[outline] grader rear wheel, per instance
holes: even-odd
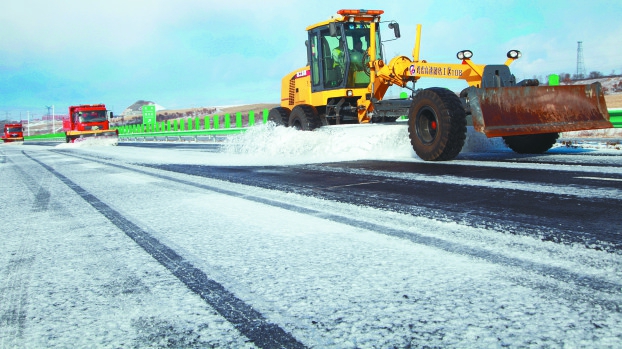
[[[414,150],[421,159],[428,161],[441,161],[453,159],[461,152],[466,136],[466,113],[458,97],[452,92],[443,88],[430,88],[416,94],[409,110],[409,136]]]
[[[273,121],[276,125],[280,125],[287,126],[288,124],[290,114],[290,110],[286,108],[280,107],[276,107],[272,109],[271,109],[268,114],[268,121]]]
[[[308,131],[313,130],[322,126],[322,121],[314,107],[307,105],[301,105],[294,107],[289,117],[288,125],[295,128],[299,130]]]

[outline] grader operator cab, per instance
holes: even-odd
[[[419,59],[421,25],[417,26],[416,40],[411,58],[399,56],[388,59],[383,55],[379,26],[383,10],[340,10],[335,17],[308,27],[307,53],[308,59],[307,66],[289,73],[282,79],[280,107],[270,110],[268,119],[276,123],[304,130],[312,130],[321,126],[348,123],[392,122],[402,115],[408,115],[408,125],[411,144],[418,156],[425,160],[451,160],[461,152],[466,136],[467,117],[471,120],[475,130],[489,137],[502,137],[509,147],[518,153],[542,153],[551,148],[561,132],[612,127],[600,84],[565,86],[540,86],[537,80],[516,81],[509,68],[510,64],[521,56],[520,50],[509,50],[505,63],[497,65],[479,65],[471,62],[472,52],[467,50],[457,52],[458,63],[432,63]],[[444,88],[430,88],[420,91],[415,91],[415,83],[422,78],[463,79],[469,86],[458,95]],[[383,98],[388,89],[393,84],[413,91],[411,99],[388,100]],[[396,39],[400,37],[399,25],[391,20],[387,26],[393,30]]]

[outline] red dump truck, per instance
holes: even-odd
[[[3,142],[7,143],[12,142],[23,142],[24,138],[22,124],[20,123],[8,123],[4,125],[2,137]]]
[[[112,112],[108,111],[104,104],[91,104],[89,105],[69,106],[69,116],[63,120],[63,129],[65,132],[67,143],[75,143],[91,139],[104,140],[109,140],[112,145],[118,144],[118,130],[111,130],[109,127],[109,119],[113,116]]]

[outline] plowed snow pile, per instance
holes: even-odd
[[[258,156],[295,160],[302,162],[311,162],[342,161],[366,159],[421,161],[416,155],[411,146],[408,131],[408,127],[405,123],[399,122],[395,124],[349,125],[324,127],[311,132],[303,132],[269,123],[264,125],[251,128],[245,133],[230,137],[225,141],[224,152],[232,154],[254,154]],[[462,152],[509,151],[505,146],[501,138],[488,139],[482,134],[474,131],[472,127],[468,127],[466,140]]]
[[[227,136],[221,144],[222,148],[204,148],[200,151],[194,151],[194,146],[169,148],[147,151],[143,148],[138,154],[129,147],[122,146],[115,149],[115,157],[122,157],[131,162],[146,163],[191,164],[215,166],[281,166],[346,161],[369,160],[416,162],[423,161],[413,152],[408,133],[408,126],[403,121],[392,124],[347,125],[324,127],[311,132],[301,131],[269,123],[252,127],[242,134]],[[463,149],[455,160],[464,160],[489,155],[505,157],[517,155],[504,145],[502,138],[487,138],[482,134],[474,131],[472,127],[467,127],[467,135]],[[604,154],[620,154],[620,146],[608,144],[604,141],[585,140],[578,144],[574,141],[569,145],[558,142],[546,155],[598,151]],[[89,147],[89,152],[106,152],[106,147],[96,147],[91,144],[64,144],[60,147]]]
[[[6,143],[0,140],[0,146],[17,146],[22,145],[25,143],[22,141],[6,142]]]
[[[89,138],[85,140],[79,142],[71,143],[63,143],[56,145],[56,148],[80,148],[87,147],[110,146],[116,146],[118,143],[118,139],[112,138],[107,138],[102,137],[98,138]]]

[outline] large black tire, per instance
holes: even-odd
[[[280,107],[276,107],[272,109],[271,109],[268,114],[268,121],[273,121],[276,125],[280,125],[287,126],[288,124],[290,114],[290,110],[286,108]]]
[[[301,105],[294,107],[289,117],[288,126],[293,127],[300,130],[307,131],[311,131],[322,126],[322,122],[315,108],[309,105]]]
[[[541,154],[549,150],[556,142],[559,136],[559,133],[546,133],[544,134],[535,134],[512,136],[505,136],[503,139],[506,145],[515,152],[521,154]]]
[[[444,88],[428,88],[416,94],[409,110],[409,135],[413,149],[421,159],[428,161],[442,161],[454,159],[461,151],[466,138],[466,113],[460,100],[456,94]]]

